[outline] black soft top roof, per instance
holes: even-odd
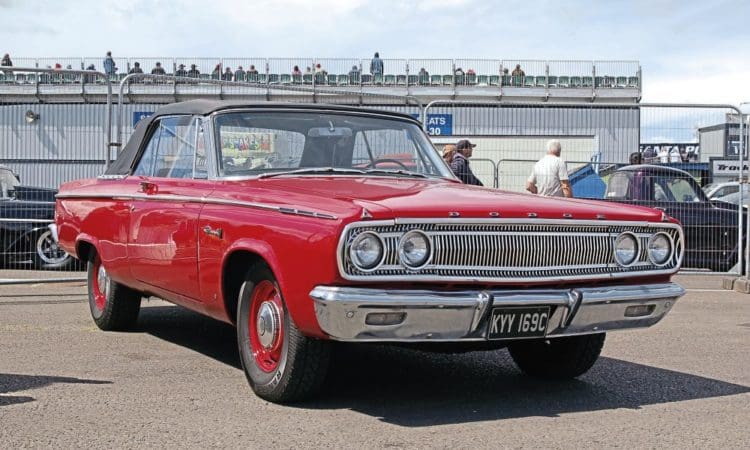
[[[120,154],[107,170],[105,174],[127,175],[132,172],[134,162],[138,155],[138,151],[150,125],[159,117],[175,115],[208,115],[219,111],[231,109],[250,109],[255,108],[319,110],[339,112],[358,112],[384,114],[399,119],[406,119],[417,122],[414,118],[408,114],[350,106],[313,103],[269,102],[251,102],[208,100],[191,100],[166,105],[160,108],[150,116],[138,122],[132,135]]]

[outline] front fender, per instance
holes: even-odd
[[[290,270],[288,264],[284,263],[275,250],[268,242],[251,238],[241,238],[230,245],[222,257],[221,294],[224,299],[227,294],[224,290],[224,276],[227,263],[232,254],[238,251],[254,253],[264,260],[275,276],[283,297],[291,319],[299,330],[306,335],[323,338],[327,336],[320,328],[316,317],[313,303],[307,294],[311,288],[306,282],[298,280],[300,277],[295,276],[295,270]]]

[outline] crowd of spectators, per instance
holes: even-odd
[[[217,63],[212,71],[203,74],[196,64],[191,64],[188,71],[183,63],[165,67],[158,61],[150,68],[143,68],[140,61],[127,62],[125,71],[120,69],[111,51],[107,51],[102,63],[102,70],[110,80],[119,80],[129,74],[172,75],[182,77],[241,82],[315,84],[343,85],[352,84],[387,85],[466,85],[532,87],[640,87],[640,80],[638,76],[602,76],[527,76],[520,64],[516,64],[512,72],[506,68],[502,68],[502,74],[479,74],[472,68],[464,69],[454,65],[451,71],[431,75],[425,67],[421,67],[418,72],[408,73],[405,67],[389,68],[377,51],[370,60],[369,73],[366,73],[366,64],[354,64],[345,75],[346,69],[337,69],[331,73],[319,62],[312,63],[303,73],[299,65],[294,65],[289,72],[279,70],[269,73],[267,66],[260,73],[253,64],[246,70],[239,64],[235,70],[221,62]],[[96,79],[96,75],[53,77],[39,75],[39,80],[46,79],[78,82],[82,80]],[[2,59],[2,67],[14,66],[7,52]],[[13,72],[3,67],[0,72],[4,75],[4,81],[13,76]],[[88,64],[85,70],[96,71],[95,64]],[[56,63],[54,69],[61,70],[63,65]],[[137,78],[131,81],[138,83],[142,81]],[[74,69],[70,64],[65,69]],[[54,68],[47,65],[48,70]]]

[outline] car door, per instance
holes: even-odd
[[[686,246],[685,267],[717,269],[724,270],[733,265],[728,259],[734,251],[737,243],[736,214],[716,208],[704,195],[694,180],[686,178],[663,176],[659,175],[652,178],[654,205],[680,221],[684,230]]]
[[[159,289],[162,295],[173,293],[194,300],[199,300],[198,264],[198,220],[203,205],[201,199],[212,191],[212,184],[207,178],[205,162],[205,145],[196,146],[199,137],[202,143],[202,122],[200,118],[188,116],[174,116],[160,119],[153,129],[149,142],[134,172],[138,182],[137,191],[132,202],[128,253],[133,275],[139,281]]]

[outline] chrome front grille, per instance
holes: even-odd
[[[460,222],[456,220],[360,222],[347,226],[339,246],[339,266],[343,277],[353,280],[388,280],[525,281],[580,278],[601,278],[638,275],[644,273],[670,273],[677,270],[681,261],[683,245],[681,229],[675,224],[661,223],[585,222],[535,220],[523,222],[514,220],[493,219],[479,222]],[[348,257],[348,244],[362,231],[372,231],[379,234],[383,241],[386,254],[382,264],[375,270],[364,272],[354,266]],[[415,271],[400,265],[398,253],[400,237],[413,228],[420,230],[429,236],[432,244],[432,256],[425,268]],[[628,267],[619,266],[614,260],[613,249],[615,239],[622,231],[629,231],[637,236],[640,246],[638,262]],[[674,257],[665,265],[660,267],[649,262],[647,250],[648,238],[657,231],[664,231],[671,237],[675,247]]]

